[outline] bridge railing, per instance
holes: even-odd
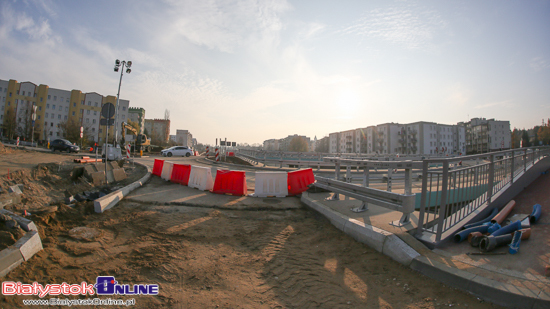
[[[518,177],[544,157],[550,155],[550,147],[534,147],[509,150],[449,159],[430,159],[422,161],[422,187],[417,232],[417,237],[421,237],[425,240],[429,238],[434,245],[438,244],[446,232],[455,230],[463,225],[465,219],[482,206],[490,204],[496,194],[506,189]],[[467,160],[476,160],[474,165],[462,168],[462,162]],[[442,169],[430,169],[429,165],[441,165]]]

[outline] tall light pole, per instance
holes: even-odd
[[[114,72],[118,72],[119,71],[119,67],[122,66],[119,83],[118,91],[117,96],[117,100],[115,106],[115,135],[114,144],[115,148],[118,143],[118,127],[117,123],[119,106],[119,101],[121,84],[122,78],[124,71],[124,66],[126,66],[126,73],[131,73],[131,69],[130,68],[132,64],[132,61],[124,61],[126,60],[120,61],[118,58],[115,62]]]

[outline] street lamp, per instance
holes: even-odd
[[[131,73],[131,69],[130,68],[132,64],[132,61],[124,61],[126,60],[121,61],[118,59],[116,59],[115,63],[114,72],[118,72],[120,67],[122,67],[120,77],[116,103],[115,108],[115,139],[114,144],[115,146],[118,142],[118,134],[117,123],[119,104],[120,91],[122,78],[124,72],[124,68],[126,65],[126,73]]]

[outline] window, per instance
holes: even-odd
[[[97,116],[97,111],[94,111],[94,116]]]
[[[50,114],[46,113],[45,116],[45,118],[48,118],[48,115]]]
[[[99,129],[99,133],[102,133],[102,129]]]
[[[49,101],[51,99],[51,95],[49,95],[47,97]]]
[[[82,100],[81,101],[81,105],[82,105],[86,104],[84,102],[86,101]]]
[[[63,102],[64,98],[62,97],[60,97],[60,101]]]
[[[92,132],[95,132],[95,128],[92,128]],[[95,123],[95,118],[94,121]]]
[[[75,112],[73,110],[72,115],[73,116],[75,116]]]
[[[98,107],[98,102],[95,102],[95,107]]]
[[[56,132],[56,135],[59,136],[59,132]]]
[[[34,93],[33,97],[37,97],[37,93]]]
[[[65,112],[68,112],[69,108],[67,107],[65,107]]]
[[[90,110],[87,110],[87,115],[90,115]]]
[[[50,104],[48,103],[46,106],[46,108],[50,109],[48,108],[50,108]]]
[[[25,91],[22,91],[22,95],[24,96],[25,95]]]
[[[57,100],[57,96],[54,96],[54,101]]]
[[[91,101],[88,101],[88,106],[91,106]]]
[[[89,118],[86,118],[86,123],[89,123]]]
[[[58,118],[59,119],[61,119],[61,115],[59,113]]]
[[[126,109],[126,107],[124,105],[122,109],[124,112]]]
[[[96,122],[96,119],[93,119],[93,124],[97,123]]]
[[[41,97],[40,100],[40,102],[43,102],[43,97]]]
[[[67,97],[66,102],[69,103],[69,98],[68,99]]]
[[[45,122],[44,125],[47,126],[47,122]]]
[[[54,122],[50,123],[50,126],[53,127],[53,123]]]
[[[53,111],[54,110],[56,109],[56,105],[54,103],[52,106]]]
[[[12,92],[10,92],[9,95],[9,97],[12,97]]]
[[[62,111],[62,106],[60,104],[59,109],[59,111]]]
[[[67,116],[64,116],[64,120],[67,120]]]
[[[20,93],[19,89],[18,91],[17,89],[16,94],[19,95]]]
[[[40,114],[39,116],[38,114],[37,119],[40,120],[41,118]]]
[[[73,107],[76,107],[76,102],[73,102]]]
[[[50,130],[49,135],[52,136],[53,132],[52,133]]]

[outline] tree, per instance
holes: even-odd
[[[128,125],[134,128],[139,133],[141,129],[139,123],[137,122],[133,122],[135,121],[128,120]]]
[[[80,142],[80,140],[82,145],[88,145],[90,142],[90,131],[89,127],[83,125],[83,137],[81,142],[80,134],[80,129],[81,125],[73,119],[72,119],[59,123],[59,127],[61,131],[64,138],[74,143]]]
[[[529,135],[527,130],[522,130],[521,140],[522,144],[522,147],[530,147],[531,145],[529,138]]]
[[[542,141],[543,145],[549,145],[550,143],[550,126],[541,126],[538,131],[537,134],[538,140]]]
[[[328,153],[329,151],[329,138],[328,136],[323,138],[318,141],[316,146],[315,151],[321,153]]]
[[[298,136],[295,136],[290,142],[289,147],[289,151],[294,152],[307,152],[308,150],[308,143],[306,139],[302,137]]]
[[[513,129],[511,139],[512,143],[512,147],[510,148],[520,148],[520,143],[522,131],[521,131],[516,128]]]
[[[3,129],[4,135],[8,137],[9,140],[13,139],[16,132],[17,123],[15,113],[13,108],[7,110],[5,119],[4,120],[3,125]]]

